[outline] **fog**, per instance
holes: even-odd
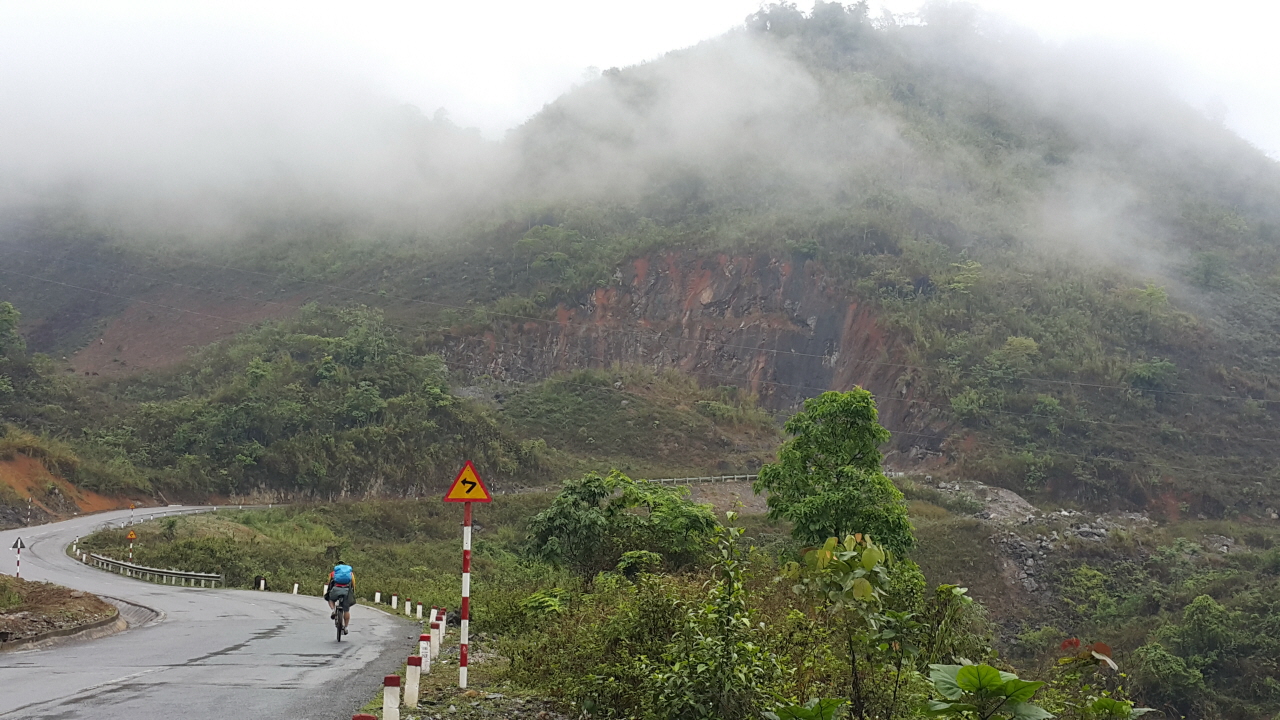
[[[1041,159],[1013,152],[1002,168],[956,137],[929,137],[955,129],[915,114],[905,89],[872,73],[842,74],[813,61],[818,49],[784,33],[747,32],[740,21],[727,34],[640,64],[581,73],[572,89],[504,134],[455,121],[447,109],[406,103],[406,96],[449,97],[449,91],[400,93],[384,62],[333,41],[339,28],[300,22],[300,30],[238,25],[224,15],[174,18],[163,6],[143,4],[126,16],[68,14],[14,18],[0,32],[0,200],[7,209],[72,205],[115,227],[205,238],[235,237],[263,219],[301,216],[430,234],[514,203],[602,200],[631,202],[673,186],[696,201],[734,207],[855,205],[888,191],[940,216],[966,217],[969,231],[996,234],[1024,222],[1025,235],[1145,267],[1161,263],[1167,221],[1149,210],[1161,178],[1136,176],[1113,149],[1123,147],[1131,160],[1186,153],[1196,163],[1257,162],[1210,116],[1176,99],[1178,76],[1156,55],[1107,43],[1043,42],[1030,31],[965,6],[937,7],[919,14],[874,17],[847,32],[880,33],[889,48],[941,77],[932,103],[954,88],[953,107],[1004,124],[1012,101],[1057,119],[1057,130],[1030,124],[1018,132],[1059,134],[1072,161],[1052,170],[1037,197],[1011,179]],[[430,70],[437,76],[468,72],[461,57]],[[867,60],[884,73],[903,73],[882,56]],[[1017,221],[1007,218],[1010,202],[1023,208]]]

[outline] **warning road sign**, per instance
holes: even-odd
[[[135,532],[131,530],[130,530],[126,537],[127,537],[127,539],[131,541],[136,540],[137,536]]]
[[[22,538],[17,538],[14,544],[11,549],[19,550],[25,548],[25,545],[21,539]]]
[[[455,479],[444,498],[445,502],[492,502],[492,496],[470,461],[468,461]]]

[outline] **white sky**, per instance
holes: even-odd
[[[492,138],[522,121],[583,77],[587,69],[630,65],[722,33],[759,7],[758,0],[649,0],[628,2],[593,0],[488,0],[484,2],[285,0],[39,0],[0,0],[0,74],[47,63],[84,81],[117,72],[156,77],[165,87],[180,87],[185,78],[211,72],[232,57],[249,69],[276,64],[336,73],[430,112],[444,106],[458,124],[479,127]],[[1168,61],[1184,94],[1199,106],[1216,97],[1226,106],[1226,124],[1275,157],[1280,155],[1280,47],[1272,35],[1280,22],[1280,3],[1243,0],[1070,0],[977,0],[974,4],[1001,13],[1055,42],[1090,37],[1139,46]],[[873,15],[885,8],[909,13],[920,0],[872,0]]]

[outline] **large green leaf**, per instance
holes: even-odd
[[[1006,704],[1003,709],[1010,714],[1011,720],[1044,720],[1054,717],[1051,713],[1040,707],[1029,703],[1018,702]]]
[[[879,549],[875,547],[869,547],[862,553],[861,563],[864,569],[871,570],[875,565],[884,561],[885,557],[883,552]]]
[[[956,715],[966,712],[978,712],[978,707],[969,703],[946,702],[935,700],[930,700],[926,707],[926,711],[932,715]]]
[[[961,668],[956,677],[956,683],[963,691],[987,695],[997,695],[1001,693],[1005,682],[1001,675],[1000,671],[993,667],[986,665],[969,665]]]
[[[844,701],[839,699],[831,698],[819,699],[815,698],[802,705],[793,705],[778,707],[774,713],[765,713],[766,717],[771,715],[778,720],[831,720],[834,714]]]
[[[852,584],[852,593],[855,598],[862,601],[871,601],[874,597],[874,590],[869,581],[865,578],[856,578]]]
[[[939,694],[950,700],[958,700],[963,697],[964,692],[957,683],[957,675],[963,666],[957,665],[930,664],[930,680]]]
[[[1010,680],[1006,680],[1004,684],[1002,694],[1012,702],[1024,703],[1030,700],[1038,689],[1045,684],[1044,682],[1020,680],[1016,677]]]

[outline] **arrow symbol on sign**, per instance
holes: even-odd
[[[466,493],[470,494],[474,491],[477,486],[476,482],[469,480],[464,479],[460,482],[464,485],[468,486]]]
[[[24,549],[25,545],[21,539],[22,538],[17,538],[11,549]]]

